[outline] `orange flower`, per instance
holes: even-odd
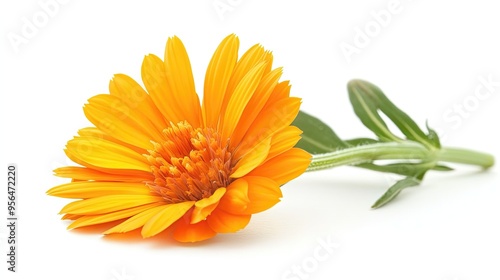
[[[300,138],[301,130],[290,125],[299,111],[300,98],[289,97],[290,86],[287,81],[279,82],[282,72],[281,68],[272,69],[273,55],[258,44],[252,47],[238,60],[239,40],[234,34],[224,39],[214,53],[206,72],[203,101],[201,105],[195,89],[190,62],[183,43],[176,36],[167,40],[164,61],[154,55],[145,56],[142,67],[142,78],[146,91],[128,75],[116,74],[109,86],[110,94],[100,94],[90,98],[84,109],[85,116],[96,126],[81,129],[76,137],[68,142],[65,152],[70,159],[81,166],[69,166],[56,169],[55,174],[60,177],[71,178],[73,182],[54,187],[48,191],[49,195],[80,200],[69,203],[61,211],[64,219],[74,220],[69,229],[116,221],[122,222],[107,230],[104,234],[128,232],[140,228],[143,237],[153,236],[169,228],[173,228],[173,237],[180,242],[190,242],[208,239],[219,233],[235,232],[247,226],[252,214],[268,209],[280,201],[281,195],[280,186],[303,173],[309,164],[311,156],[307,152],[293,147]]]

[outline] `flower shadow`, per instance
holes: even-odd
[[[234,234],[220,234],[208,240],[190,243],[184,243],[175,241],[172,236],[173,230],[169,228],[162,232],[154,236],[147,238],[143,238],[141,234],[141,228],[128,232],[103,235],[102,233],[124,221],[125,220],[119,220],[111,222],[72,229],[70,231],[71,234],[91,236],[96,236],[100,235],[102,240],[106,242],[128,244],[145,245],[159,249],[173,247],[217,247],[240,248],[243,246],[251,246],[257,242],[268,242],[280,233],[275,232],[271,232],[273,229],[266,227],[264,231],[257,225],[246,228]],[[62,221],[67,227],[72,221]],[[279,227],[274,229],[279,231]]]

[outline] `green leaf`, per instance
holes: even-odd
[[[363,168],[375,171],[388,173],[392,173],[407,176],[416,176],[428,170],[429,166],[425,163],[396,163],[384,165],[380,165],[372,163],[363,163],[355,166],[358,167]]]
[[[383,119],[380,116],[378,112],[379,107],[377,103],[374,99],[370,97],[369,91],[363,83],[358,80],[354,80],[348,83],[348,91],[350,100],[355,113],[365,126],[373,132],[383,141],[401,141],[403,140],[391,133]]]
[[[348,147],[348,144],[341,140],[334,132],[331,128],[320,120],[300,110],[299,113],[292,124],[303,131],[301,140],[297,143],[296,147],[303,149],[312,154],[318,154],[336,151],[337,150]]]
[[[421,183],[421,179],[420,179],[416,177],[407,177],[403,179],[396,182],[392,187],[387,190],[385,194],[378,199],[372,206],[371,208],[376,209],[381,207],[393,200],[402,190],[408,187],[411,187],[419,185]]]
[[[429,140],[435,147],[440,148],[441,148],[441,145],[439,137],[436,131],[430,128],[427,122],[426,123],[427,130],[430,132],[427,135],[427,137]]]
[[[372,104],[371,107],[380,110],[389,118],[408,139],[419,142],[431,148],[440,148],[439,140],[436,133],[432,130],[427,136],[410,117],[391,102],[377,86],[366,81],[360,80],[353,80],[348,83],[349,93],[353,92],[359,96],[358,99],[363,99],[365,103]],[[359,106],[359,105],[353,103],[353,106]]]
[[[453,171],[454,169],[444,165],[437,165],[433,167],[432,170],[439,171]]]

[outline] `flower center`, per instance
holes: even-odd
[[[231,182],[232,157],[227,144],[223,145],[219,134],[211,128],[194,128],[186,121],[175,124],[171,123],[169,128],[163,129],[164,140],[159,143],[154,143],[154,149],[149,151],[148,157],[155,178],[153,182],[147,182],[148,186],[155,192],[162,196],[168,203],[176,203],[186,201],[195,201],[211,196],[218,188],[228,186]]]

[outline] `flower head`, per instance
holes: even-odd
[[[107,234],[128,232],[140,228],[143,237],[151,237],[171,227],[174,239],[184,242],[205,240],[219,233],[234,232],[246,227],[252,214],[268,209],[280,201],[281,195],[280,186],[303,173],[310,162],[310,154],[293,146],[300,140],[301,130],[290,125],[299,111],[300,99],[289,96],[290,87],[287,81],[279,82],[282,72],[281,68],[272,69],[272,54],[255,44],[238,59],[239,40],[235,35],[230,35],[219,44],[208,66],[205,79],[203,100],[201,104],[195,89],[190,62],[183,43],[178,37],[168,38],[164,60],[154,55],[144,57],[141,74],[145,89],[127,75],[116,74],[109,84],[110,94],[100,94],[90,98],[84,108],[85,115],[94,126],[81,129],[76,137],[68,142],[65,152],[69,158],[81,166],[68,166],[55,169],[56,176],[71,178],[73,182],[54,187],[48,191],[49,195],[76,199],[61,210],[64,219],[74,220],[69,229],[117,221],[121,222],[103,233]]]

